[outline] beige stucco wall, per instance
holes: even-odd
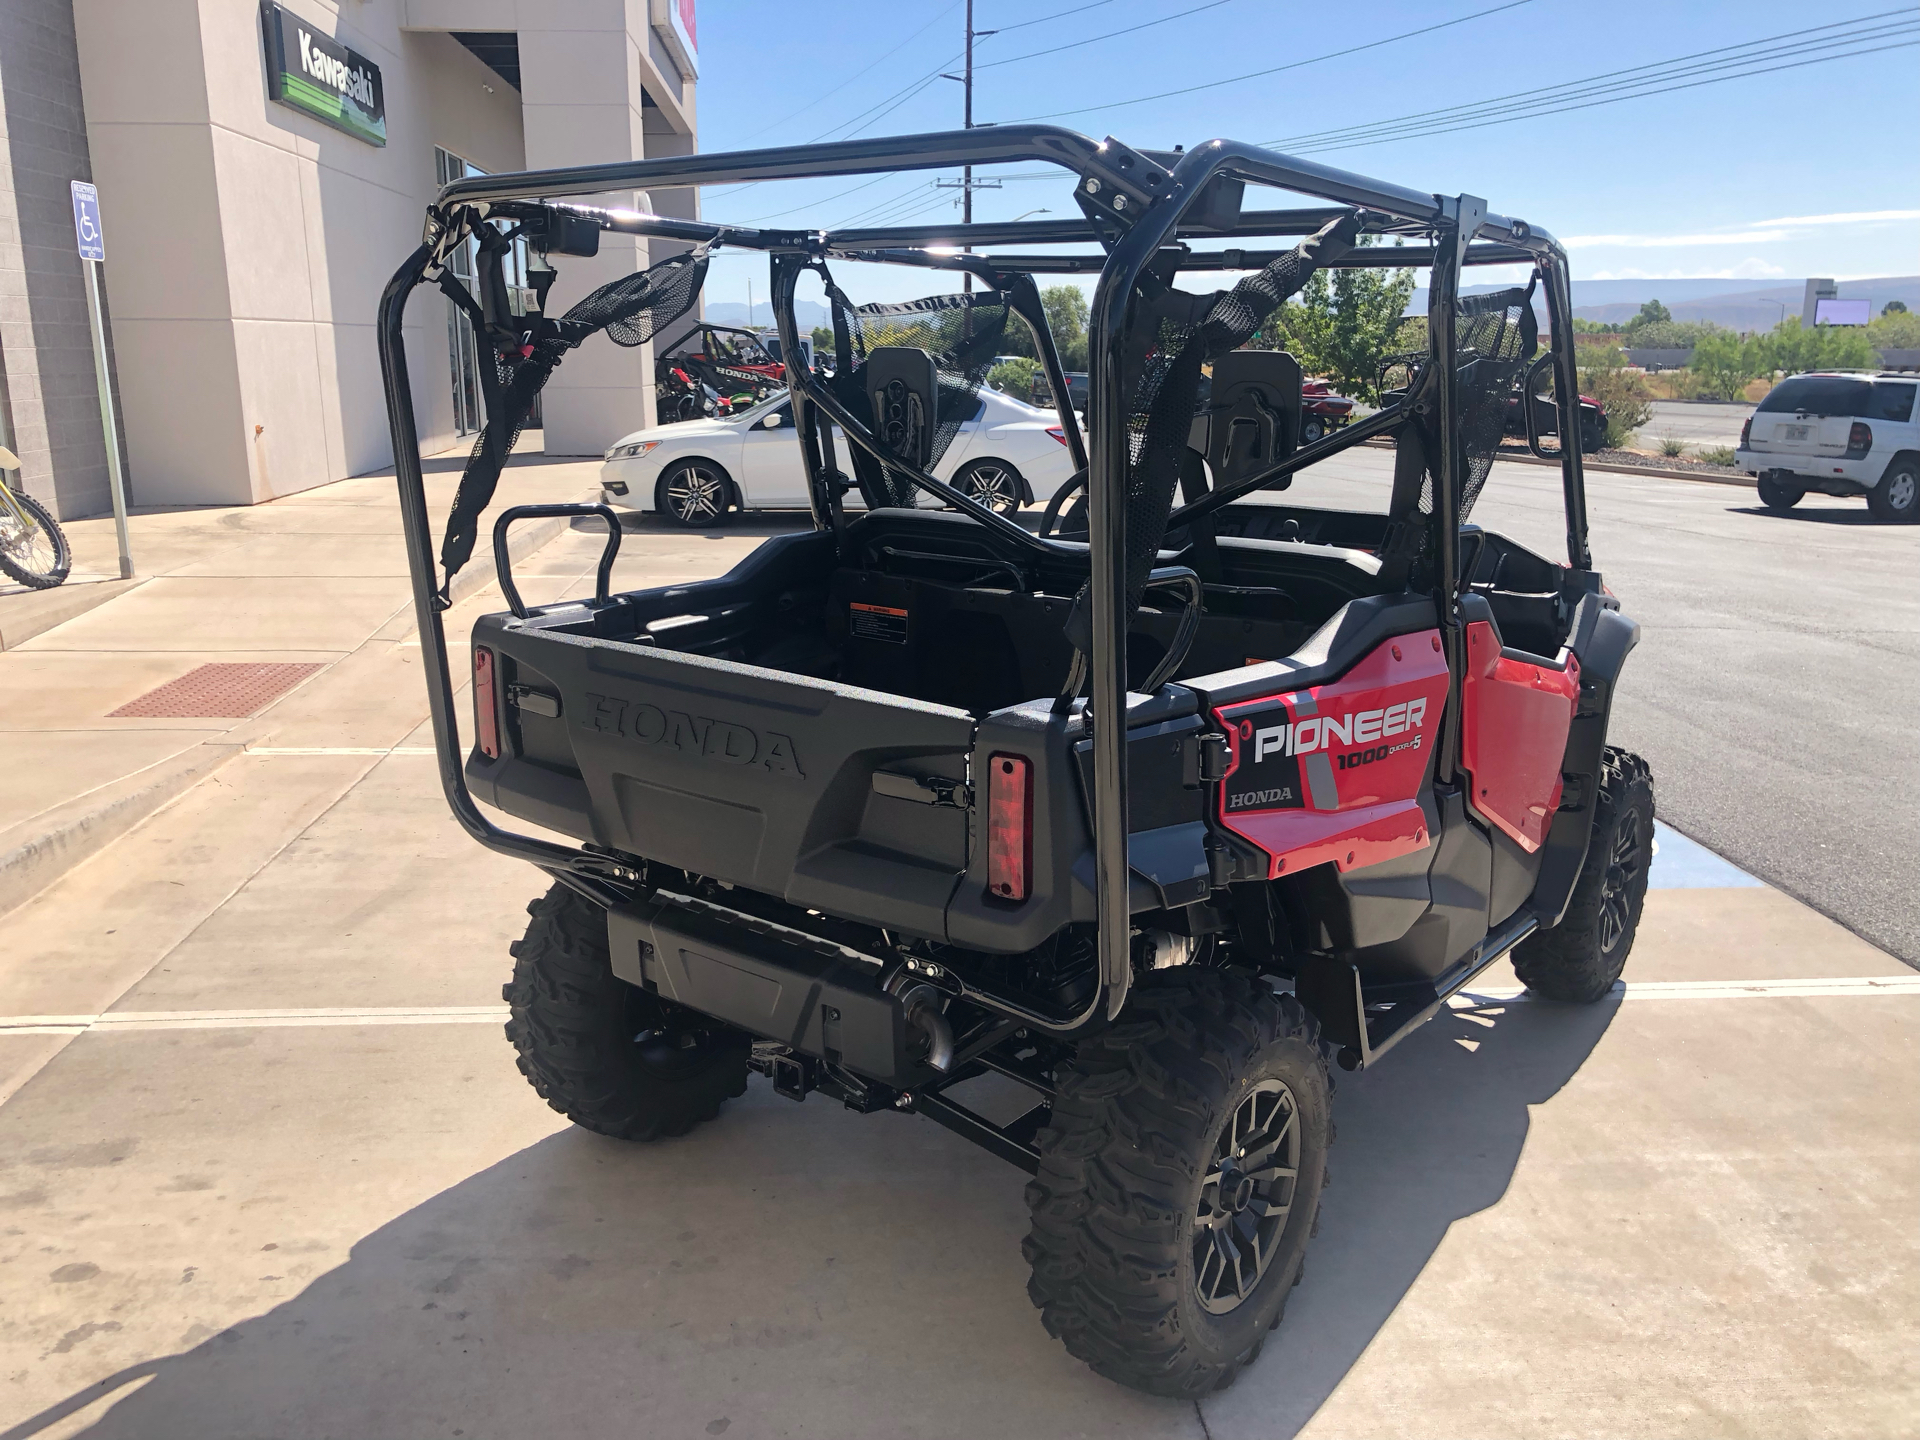
[[[438,144],[488,171],[644,155],[647,125],[691,128],[691,84],[660,74],[648,52],[645,0],[294,0],[289,9],[382,67],[389,144],[377,148],[267,99],[258,8],[246,0],[74,0],[89,137],[114,262],[108,268],[135,498],[143,504],[251,503],[383,467],[392,459],[374,340],[375,306],[387,277],[418,241]],[[591,453],[651,417],[651,353],[599,345],[570,359],[547,396],[550,443],[565,453]],[[424,449],[453,443],[444,297],[421,290],[409,304],[408,359]],[[515,29],[519,31],[524,97],[441,30]],[[562,304],[645,262],[640,246],[627,240],[565,270],[555,298]],[[642,118],[643,89],[661,103]]]

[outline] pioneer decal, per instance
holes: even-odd
[[[751,766],[804,778],[791,737],[775,732],[757,732],[747,726],[677,710],[665,710],[649,703],[630,703],[614,697],[588,693],[589,708],[580,721],[584,728],[620,736],[651,745],[661,745],[691,756],[734,766]]]

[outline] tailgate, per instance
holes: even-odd
[[[517,627],[496,615],[478,622],[474,643],[495,649],[503,698],[520,686],[557,698],[558,716],[530,714],[524,706],[504,706],[500,760],[472,755],[468,769],[476,794],[523,818],[555,824],[537,797],[570,782],[585,813],[565,829],[582,839],[849,918],[944,939],[946,906],[968,859],[967,813],[875,790],[873,773],[963,781],[975,723],[966,711],[739,663],[590,637]]]

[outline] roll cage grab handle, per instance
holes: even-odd
[[[1140,154],[1057,126],[1009,126],[473,177],[448,183],[430,209],[426,241],[397,269],[380,298],[378,343],[394,447],[397,484],[442,786],[457,821],[481,845],[535,865],[603,906],[630,900],[643,876],[624,857],[504,831],[480,812],[465,781],[402,326],[407,299],[465,237],[464,225],[541,210],[580,217],[611,231],[769,251],[772,257],[778,327],[788,355],[800,355],[792,292],[805,263],[832,255],[905,261],[887,250],[923,250],[911,263],[999,275],[1079,268],[1081,257],[962,257],[925,255],[932,245],[1101,243],[1106,250],[1090,311],[1089,348],[1094,371],[1086,452],[1090,524],[1088,550],[1047,542],[891,454],[797,365],[789,374],[817,527],[838,529],[837,503],[821,473],[816,407],[875,458],[1027,550],[1089,560],[1093,641],[1089,667],[1099,964],[1095,994],[1077,1017],[1044,1016],[963,984],[966,997],[1021,1021],[1063,1034],[1121,1012],[1131,980],[1125,726],[1105,719],[1126,714],[1125,627],[1126,416],[1119,403],[1123,344],[1138,283],[1160,251],[1187,238],[1309,234],[1348,207],[1364,209],[1370,233],[1431,234],[1432,248],[1355,250],[1331,267],[1430,264],[1429,363],[1420,403],[1436,408],[1443,442],[1433,465],[1439,606],[1455,696],[1462,662],[1456,603],[1458,455],[1455,443],[1454,311],[1463,264],[1534,262],[1545,282],[1559,416],[1569,564],[1590,570],[1581,448],[1563,439],[1578,434],[1578,396],[1566,255],[1552,237],[1519,220],[1488,213],[1478,199],[1419,192],[1237,142],[1213,140],[1182,154]],[[1070,171],[1087,220],[842,231],[775,231],[544,202],[545,196],[1036,161]],[[1291,459],[1172,512],[1169,525],[1181,523],[1409,419],[1399,406],[1297,452]],[[1310,195],[1341,209],[1239,213],[1218,224],[1188,219],[1220,177]],[[1073,418],[1049,335],[1039,346],[1066,421]],[[1130,221],[1095,195],[1131,197]],[[1228,268],[1231,258],[1202,253],[1192,268]],[[1450,773],[1457,736],[1447,736],[1440,752],[1443,773]]]

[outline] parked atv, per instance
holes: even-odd
[[[1612,696],[1638,631],[1592,566],[1578,446],[1558,451],[1569,548],[1563,564],[1471,522],[1516,388],[1546,367],[1560,396],[1575,393],[1566,254],[1548,233],[1475,200],[1376,182],[1232,141],[1147,153],[1047,125],[1015,126],[476,178],[447,185],[384,297],[379,332],[441,779],[452,810],[474,839],[548,873],[505,991],[520,1068],[548,1104],[588,1129],[637,1142],[686,1133],[763,1074],[777,1095],[927,1117],[1028,1173],[1030,1294],[1051,1334],[1103,1375],[1154,1394],[1196,1397],[1233,1381],[1278,1323],[1319,1217],[1333,1135],[1331,1070],[1372,1067],[1503,956],[1537,996],[1588,1005],[1610,994],[1632,947],[1647,881],[1655,805],[1646,764],[1607,742]],[[769,539],[720,579],[612,593],[618,519],[601,506],[514,506],[492,529],[506,609],[473,626],[473,732],[460,741],[402,335],[407,297],[472,241],[480,257],[471,313],[504,369],[438,553],[447,582],[469,559],[512,435],[552,369],[597,332],[637,345],[690,309],[718,246],[765,252],[784,353],[799,353],[795,290],[818,283],[833,305],[833,362],[786,376],[815,527]],[[995,254],[1026,228],[761,231],[548,203],[551,194],[1010,163],[1060,166],[1085,219],[1083,255]],[[1430,271],[1429,343],[1386,408],[1303,445],[1301,368],[1289,354],[1238,348],[1318,270],[1367,263],[1390,232],[1395,262]],[[1080,539],[1031,531],[934,475],[1013,325],[1027,326],[1084,487]],[[559,264],[596,251],[601,227],[694,246],[551,317],[507,305],[499,261],[517,239]],[[555,513],[599,517],[609,528],[596,594],[528,607],[506,563],[508,526]],[[1386,512],[1266,503],[1318,464],[1379,437],[1395,447]],[[1032,274],[1097,271],[1084,434]],[[941,292],[910,302],[858,304],[833,281],[833,266],[857,259],[942,278]],[[1557,338],[1540,360],[1531,286],[1461,297],[1463,266],[1531,265]],[[1031,1109],[1002,1125],[967,1102],[963,1086],[992,1074],[1031,1093]],[[1242,211],[1246,184],[1304,193],[1332,209]],[[475,801],[543,830],[575,845],[498,828]],[[1253,272],[1210,294],[1189,270]],[[848,515],[839,443],[867,509]]]
[[[706,413],[726,414],[749,407],[785,384],[785,367],[767,351],[754,331],[699,322],[670,352],[656,361],[656,366],[677,369],[697,384],[708,387],[721,398],[720,407]]]

